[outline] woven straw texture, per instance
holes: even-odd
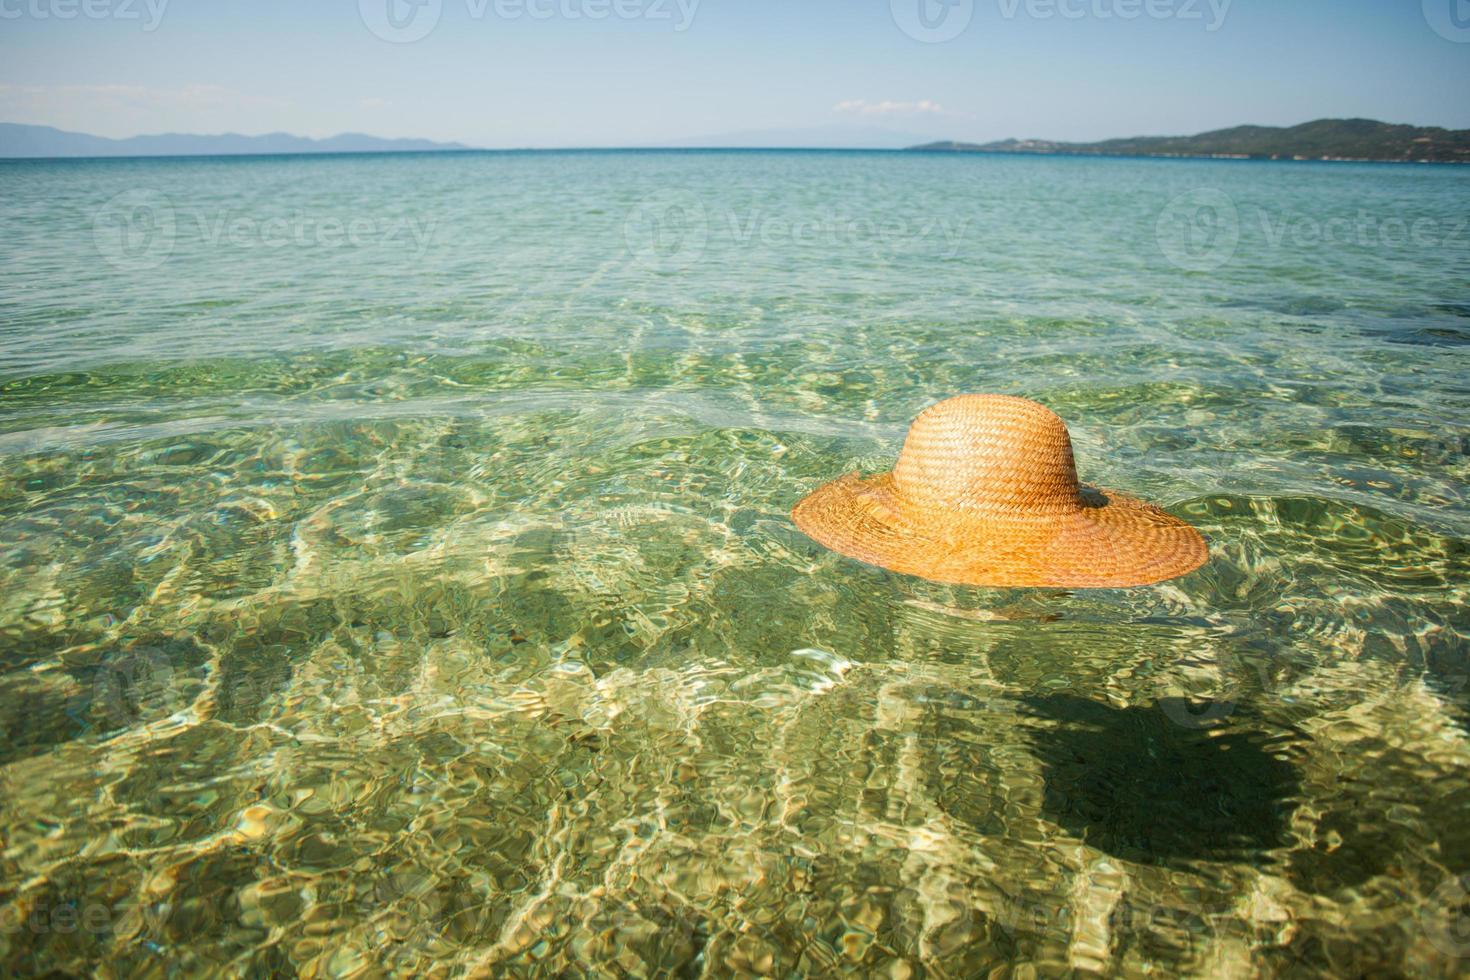
[[[1152,505],[1118,494],[1079,486],[1068,432],[1060,417],[1034,401],[1003,395],[961,395],[929,407],[913,422],[894,471],[870,477],[848,474],[816,490],[793,508],[792,519],[804,533],[830,549],[873,565],[942,582],[998,587],[1029,586],[1073,588],[1139,586],[1170,579],[1199,567],[1207,559],[1207,546],[1196,529]]]

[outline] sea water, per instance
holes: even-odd
[[[1470,655],[1470,462],[1470,167],[825,152],[575,152],[9,162],[0,174],[0,971],[242,974],[983,975],[989,972],[1335,976],[1470,970]],[[964,589],[892,574],[825,551],[792,527],[790,506],[826,479],[890,467],[915,413],[963,391],[1023,394],[1067,420],[1083,480],[1151,499],[1199,527],[1211,546],[1206,567],[1158,587],[1096,591]]]

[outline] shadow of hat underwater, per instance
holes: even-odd
[[[1029,726],[1033,752],[1041,763],[1045,783],[1043,811],[1048,818],[1088,844],[1113,856],[1146,864],[1169,864],[1198,860],[1214,861],[1249,860],[1286,843],[1288,819],[1301,782],[1292,764],[1280,758],[1282,743],[1254,732],[1194,729],[1175,724],[1161,706],[1119,708],[1074,696],[1034,696],[1021,699],[1027,714],[1040,723]]]
[[[1002,395],[960,395],[930,406],[912,422],[893,472],[867,477],[849,474],[818,488],[794,506],[791,519],[809,537],[834,551],[883,568],[940,582],[998,587],[1114,588],[1153,584],[1193,571],[1206,561],[1209,549],[1195,528],[1152,505],[1115,492],[1084,488],[1078,481],[1068,429],[1056,413],[1029,399]]]

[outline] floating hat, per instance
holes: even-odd
[[[999,395],[962,395],[932,405],[912,423],[894,471],[864,478],[853,472],[817,489],[797,504],[791,516],[801,531],[830,549],[873,565],[937,581],[981,586],[1112,587],[1147,585],[1185,574],[1205,563],[1208,548],[1196,529],[1150,504],[1114,492],[1081,487],[1077,478],[1069,434],[1063,421],[1052,411],[1028,399]]]

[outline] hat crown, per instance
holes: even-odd
[[[1048,408],[1028,399],[1001,395],[962,395],[937,403],[920,414],[910,428],[893,473],[896,490],[912,503],[977,513],[1054,514],[1077,511],[1082,505],[1069,434],[1063,421]]]

